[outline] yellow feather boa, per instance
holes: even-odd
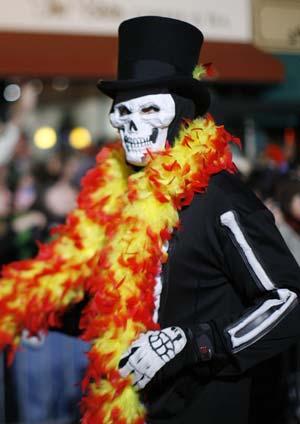
[[[190,204],[195,193],[206,189],[211,175],[225,169],[233,173],[235,169],[228,145],[229,141],[239,142],[221,127],[216,126],[211,117],[203,118],[185,122],[173,148],[167,146],[164,151],[152,154],[148,165],[137,173],[126,163],[120,143],[105,148],[97,155],[97,166],[88,172],[82,183],[83,187],[78,199],[78,207],[67,217],[66,224],[56,229],[56,238],[48,244],[39,246],[39,253],[34,259],[11,263],[3,268],[0,284],[0,348],[9,347],[9,361],[19,343],[22,330],[27,327],[33,334],[59,323],[59,319],[67,307],[80,301],[87,292],[90,299],[82,314],[80,325],[83,331],[83,339],[91,342],[91,349],[88,355],[90,361],[83,384],[86,393],[82,401],[83,424],[143,424],[146,411],[131,383],[131,377],[121,378],[118,371],[118,363],[121,355],[141,332],[159,328],[153,319],[155,278],[159,273],[163,262],[167,260],[167,254],[163,252],[163,246],[179,223],[178,211],[184,206]]]

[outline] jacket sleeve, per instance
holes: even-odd
[[[297,341],[300,335],[300,306],[299,302],[300,288],[300,269],[281,236],[275,225],[273,216],[265,207],[250,213],[245,214],[233,209],[227,210],[220,214],[218,225],[223,254],[223,264],[224,272],[242,299],[245,306],[244,311],[238,316],[225,316],[214,319],[209,322],[212,330],[216,356],[227,357],[227,365],[220,371],[224,375],[231,375],[243,372],[260,362],[289,348],[290,345]]]

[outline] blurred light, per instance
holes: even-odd
[[[57,139],[57,137],[56,133],[54,129],[50,127],[41,127],[35,132],[34,137],[34,142],[36,146],[40,149],[49,149],[53,147],[56,143]]]
[[[43,83],[40,79],[36,78],[30,81],[33,86],[35,91],[37,95],[41,94],[44,88],[44,84]]]
[[[21,89],[19,85],[15,84],[10,84],[6,86],[3,92],[3,96],[5,100],[9,102],[13,102],[19,99],[21,95]]]
[[[53,79],[52,84],[53,89],[54,89],[57,91],[62,91],[66,90],[69,86],[69,81],[67,78],[63,77],[57,77]]]
[[[72,129],[69,136],[69,142],[72,147],[76,149],[83,149],[91,145],[91,135],[89,131],[86,128],[82,127],[77,127],[73,129]]]

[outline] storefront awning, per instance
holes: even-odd
[[[0,32],[0,51],[1,56],[0,77],[23,76],[49,77],[64,76],[71,78],[87,78],[94,79],[115,77],[117,53],[117,39],[113,37],[73,35],[16,33]],[[284,68],[279,59],[249,44],[207,41],[202,48],[201,63],[212,62],[215,70],[215,81],[223,83],[278,83],[282,81],[284,76]]]

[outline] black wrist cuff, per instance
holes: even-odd
[[[213,340],[212,335],[212,331],[210,325],[206,323],[202,324],[198,324],[198,325],[188,329],[188,336],[192,342],[194,346],[195,351],[199,361],[204,362],[209,361],[213,358],[214,352]]]

